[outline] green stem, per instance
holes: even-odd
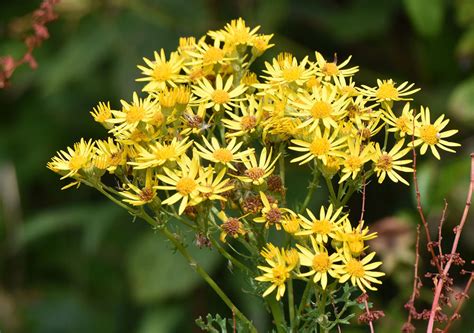
[[[296,329],[298,329],[302,314],[305,307],[308,301],[308,297],[310,297],[311,293],[311,289],[312,281],[310,280],[308,280],[301,299],[297,312],[296,325]]]
[[[214,248],[215,247],[218,251],[218,252],[231,262],[235,266],[239,268],[243,271],[249,274],[251,274],[251,272],[249,268],[245,265],[235,258],[222,247],[221,248],[220,244],[211,237],[210,236],[210,240]]]
[[[285,320],[283,312],[279,302],[274,298],[271,296],[266,298],[267,303],[271,310],[275,325],[278,333],[284,333],[285,331]]]
[[[293,279],[290,278],[288,282],[288,305],[289,309],[290,329],[291,327],[290,332],[294,332],[295,318],[294,296],[293,289]]]
[[[327,299],[327,292],[324,288],[321,292],[321,296],[319,300],[318,308],[319,316],[325,316],[325,312]],[[321,332],[329,332],[323,326],[321,322],[320,324]]]
[[[339,201],[337,197],[335,192],[334,187],[330,178],[328,177],[324,177],[326,182],[327,187],[330,195],[330,201],[334,204],[332,205],[337,206],[337,204]]]
[[[306,196],[303,202],[303,204],[299,210],[300,213],[303,213],[311,200],[314,192],[318,185],[318,179],[319,173],[317,169],[316,164],[314,168],[312,171],[313,178],[311,180],[308,187],[308,191]]]

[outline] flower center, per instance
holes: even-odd
[[[351,171],[355,171],[359,169],[362,164],[362,160],[360,157],[356,156],[349,156],[346,161],[345,163],[347,168],[351,170]]]
[[[220,89],[216,89],[212,94],[212,99],[214,103],[218,104],[222,104],[227,103],[230,99],[230,97],[227,91]]]
[[[327,220],[315,220],[314,222],[313,220],[312,231],[317,234],[326,235],[330,233],[332,229],[332,227],[331,223]]]
[[[127,111],[126,116],[126,121],[129,123],[133,123],[137,122],[141,120],[145,117],[145,109],[141,106],[133,106]]]
[[[327,253],[322,252],[322,253],[317,254],[313,257],[312,264],[312,268],[317,272],[326,272],[329,268],[330,266],[330,262],[329,257]]]
[[[144,202],[148,202],[152,200],[155,196],[156,193],[154,192],[152,188],[143,188],[138,196],[139,196],[140,200]]]
[[[169,63],[168,64],[167,62],[156,65],[153,70],[153,77],[156,81],[161,82],[162,82],[166,81],[170,79],[172,75],[172,69]]]
[[[165,146],[156,151],[155,154],[156,159],[161,160],[167,160],[178,157],[177,156],[177,153],[175,147],[173,146]]]
[[[396,125],[402,133],[403,132],[408,132],[410,129],[412,125],[412,121],[411,123],[407,116],[400,116],[396,121]]]
[[[253,129],[256,125],[256,118],[257,117],[248,115],[249,116],[243,116],[241,120],[241,123],[242,129],[247,130]]]
[[[213,157],[218,161],[225,164],[233,160],[233,156],[232,152],[228,149],[224,148],[220,148],[213,152]]]
[[[272,271],[273,278],[272,282],[277,285],[281,285],[285,283],[286,280],[289,276],[289,274],[287,270],[285,265],[281,264],[273,268]]]
[[[334,62],[326,62],[322,69],[323,73],[328,76],[333,76],[338,74],[339,72],[339,70],[337,66]]]
[[[381,85],[378,89],[376,95],[377,98],[383,100],[392,100],[398,98],[399,94],[397,89],[396,89],[392,83],[388,83],[386,82]]]
[[[204,53],[203,57],[203,61],[204,65],[215,63],[216,63],[222,60],[224,56],[224,51],[219,48],[215,47],[211,47]]]
[[[279,210],[276,206],[275,208],[271,208],[265,215],[265,217],[266,221],[272,224],[276,224],[280,222],[282,214],[281,213],[280,208]]]
[[[430,145],[435,145],[439,140],[439,135],[437,130],[434,125],[428,124],[430,125],[425,125],[420,128],[420,136],[422,140],[426,143]]]
[[[330,144],[328,139],[324,138],[315,138],[310,145],[309,150],[312,154],[316,156],[320,156],[325,154],[329,152],[330,148]]]
[[[349,241],[348,244],[349,249],[353,255],[354,255],[358,256],[364,249],[364,244],[362,240],[352,240],[354,241]]]
[[[87,162],[87,158],[85,156],[81,155],[75,155],[74,157],[73,155],[69,161],[69,169],[72,170],[78,170],[82,168],[86,163]]]
[[[300,67],[296,66],[292,66],[288,68],[286,68],[284,69],[282,75],[284,79],[288,82],[292,82],[299,79],[300,78],[302,74],[302,70]]]
[[[332,109],[331,105],[329,103],[322,101],[318,101],[313,104],[313,105],[310,111],[312,116],[316,119],[325,118],[331,115]]]
[[[376,164],[377,167],[383,170],[388,171],[392,170],[392,157],[386,153],[383,153],[379,158]]]
[[[197,185],[194,179],[188,177],[184,177],[177,182],[176,187],[177,190],[181,195],[186,196],[188,195],[196,189]]]
[[[346,269],[349,274],[358,278],[360,278],[364,277],[365,273],[365,271],[361,262],[355,259],[350,259],[346,264]]]
[[[265,170],[261,168],[257,167],[253,167],[255,168],[251,168],[245,171],[245,175],[254,181],[259,179],[263,177],[265,173]]]
[[[228,234],[233,237],[237,235],[239,230],[240,230],[240,223],[238,219],[234,218],[230,218],[221,226],[222,230]]]

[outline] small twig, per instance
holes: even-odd
[[[370,312],[367,300],[367,297],[365,297],[364,300],[365,309],[368,316],[369,319],[370,317]],[[375,333],[372,320],[369,320],[368,325],[369,323],[370,331],[371,333]]]
[[[448,204],[446,200],[447,199],[444,200],[445,204],[442,213],[442,214],[438,228],[438,239],[437,244],[438,242],[438,248],[439,256],[441,257],[443,256],[442,243],[442,238],[443,240],[442,233],[442,228],[445,221]],[[443,262],[440,262],[441,267],[443,268]]]
[[[462,296],[459,301],[456,307],[454,312],[449,319],[448,322],[442,332],[444,333],[448,332],[449,329],[451,325],[454,320],[460,317],[459,313],[462,306],[465,300],[465,299],[469,297],[467,296],[474,278],[474,272],[471,272],[470,277],[463,291]]]
[[[418,271],[420,252],[419,254],[420,232],[420,226],[418,223],[417,228],[416,242],[415,249],[415,255],[414,274],[413,287],[412,294],[409,301],[409,311],[407,323],[411,325],[412,315],[415,310],[414,306],[414,302],[416,298],[419,293],[418,283],[419,281]]]
[[[366,195],[366,188],[365,175],[362,180],[363,184],[362,191],[362,198],[361,211],[361,215],[359,221],[359,225],[363,222],[364,218],[365,211]]]
[[[445,280],[453,261],[454,255],[456,252],[457,248],[464,225],[467,219],[468,214],[471,203],[472,195],[474,188],[474,153],[471,153],[471,164],[470,183],[465,206],[459,225],[455,228],[456,232],[448,262],[446,264],[443,270],[438,278],[437,283],[435,289],[435,293],[433,301],[428,324],[427,331],[429,333],[433,332],[435,316],[438,310],[439,306],[439,300],[441,293]]]

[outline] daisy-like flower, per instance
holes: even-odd
[[[281,220],[281,224],[284,230],[288,233],[293,235],[299,232],[300,230],[301,220],[297,214],[292,211],[288,209],[288,213],[284,215],[282,219]]]
[[[82,139],[74,144],[73,148],[67,146],[67,151],[63,150],[59,151],[55,157],[47,164],[47,168],[63,176],[60,178],[63,179],[70,177],[80,179],[81,177],[78,173],[83,169],[91,166],[91,163],[94,156],[94,152],[95,144],[92,140],[86,141],[82,138]]]
[[[356,227],[352,227],[351,223],[349,219],[345,219],[340,227],[337,231],[335,236],[332,240],[336,241],[332,244],[336,245],[336,249],[342,249],[347,248],[350,252],[353,257],[358,257],[368,247],[364,245],[365,241],[373,239],[377,237],[377,232],[369,233],[369,228],[367,227],[364,228],[364,221],[361,221]]]
[[[232,110],[232,107],[237,107],[236,102],[240,101],[239,97],[248,89],[244,85],[240,85],[232,89],[233,81],[233,76],[231,75],[227,80],[224,86],[221,74],[217,74],[216,79],[215,88],[207,78],[202,78],[194,88],[193,93],[201,98],[194,103],[205,103],[205,108],[213,108],[217,111],[220,111],[221,107],[228,110]]]
[[[221,40],[215,39],[213,45],[209,45],[202,38],[196,45],[195,50],[188,52],[188,54],[193,58],[190,62],[185,65],[189,66],[203,66],[203,67],[212,65],[228,63],[236,58],[228,57],[226,55],[226,51],[221,46]]]
[[[273,36],[273,34],[269,35],[265,35],[259,34],[253,38],[251,43],[252,45],[252,54],[256,57],[260,56],[268,49],[274,46],[274,44],[270,44],[270,40]]]
[[[349,137],[347,142],[348,146],[348,152],[344,153],[343,162],[342,176],[339,181],[340,184],[349,178],[351,178],[353,181],[361,171],[365,163],[372,159],[373,147],[372,142],[362,148],[360,139]]]
[[[313,276],[313,282],[316,283],[320,282],[323,290],[326,288],[328,281],[328,275],[338,280],[337,265],[333,264],[342,260],[342,259],[339,253],[328,254],[327,249],[322,245],[317,243],[315,239],[311,236],[312,251],[309,249],[298,244],[295,244],[299,251],[300,265],[311,268],[308,272],[299,274],[300,277]]]
[[[163,168],[166,175],[158,175],[159,180],[168,185],[157,186],[156,188],[162,190],[173,190],[177,192],[162,202],[161,204],[172,205],[181,200],[178,211],[181,216],[188,204],[192,206],[198,204],[202,199],[199,195],[210,190],[203,184],[207,175],[206,173],[200,171],[201,167],[199,163],[199,158],[196,153],[192,160],[184,154],[181,159],[181,160],[177,162],[178,166],[176,170],[171,170],[165,167]]]
[[[257,102],[252,94],[248,101],[248,105],[246,105],[242,102],[240,102],[240,108],[242,115],[239,116],[232,111],[226,111],[226,114],[232,119],[222,119],[223,126],[232,131],[225,134],[228,137],[236,137],[254,133],[257,127],[260,123],[262,119],[263,115],[263,111],[261,102]]]
[[[246,169],[243,176],[234,176],[244,183],[251,183],[258,186],[264,183],[266,178],[272,174],[275,168],[275,164],[280,155],[279,153],[272,161],[272,148],[267,155],[267,150],[265,146],[262,150],[258,162],[254,150],[249,155],[242,158],[242,161]]]
[[[384,112],[382,113],[382,117],[387,124],[391,126],[388,130],[390,132],[398,132],[401,138],[406,135],[411,136],[413,133],[414,127],[416,127],[416,122],[414,119],[413,109],[410,108],[410,104],[408,101],[404,106],[402,112],[400,116],[396,116],[393,111],[390,107],[384,109]]]
[[[370,87],[363,85],[361,90],[359,89],[362,94],[370,98],[379,102],[384,102],[404,100],[411,100],[411,98],[406,97],[419,91],[421,88],[414,88],[413,90],[414,83],[409,84],[408,82],[404,82],[397,87],[395,83],[392,79],[387,80],[383,80],[377,79],[377,87]]]
[[[277,201],[270,203],[266,195],[262,192],[260,192],[260,197],[264,206],[261,211],[262,216],[254,218],[254,221],[258,223],[265,223],[265,228],[269,228],[273,224],[277,230],[281,230],[281,221],[283,217],[283,214],[289,212],[286,208],[282,208],[278,207],[278,203]]]
[[[430,118],[430,111],[428,107],[425,108],[421,107],[420,114],[416,116],[421,119],[418,125],[415,129],[415,137],[417,137],[413,143],[414,147],[421,145],[420,152],[423,156],[429,147],[433,155],[438,159],[441,159],[437,148],[454,153],[455,151],[448,147],[457,147],[461,145],[444,139],[452,136],[458,132],[458,130],[450,130],[442,132],[445,127],[449,123],[449,119],[444,119],[444,114],[437,118],[437,120],[431,125]]]
[[[110,129],[111,125],[108,123],[106,121],[112,118],[112,114],[110,104],[110,102],[104,103],[105,102],[100,102],[90,113],[93,117],[95,121],[103,125],[106,129]]]
[[[283,297],[286,289],[285,282],[290,278],[290,274],[294,267],[288,264],[280,250],[272,245],[273,249],[269,251],[273,254],[272,258],[266,257],[264,256],[268,266],[256,266],[265,273],[262,275],[255,278],[257,281],[264,282],[270,282],[271,286],[264,292],[262,296],[265,297],[272,293],[276,288],[276,299],[279,300]]]
[[[143,169],[152,168],[163,165],[169,161],[176,161],[180,159],[186,152],[188,148],[192,145],[193,141],[188,142],[188,136],[179,142],[175,136],[171,142],[167,143],[156,142],[151,144],[147,145],[147,148],[140,148],[139,153],[135,160],[127,163],[134,167],[134,169]]]
[[[347,81],[345,76],[344,76],[338,75],[340,76],[335,76],[333,77],[334,83],[337,88],[339,94],[341,95],[345,95],[348,97],[355,97],[360,95],[359,91],[356,89],[355,84],[351,76]]]
[[[302,235],[313,235],[317,243],[320,244],[327,243],[330,238],[334,238],[338,229],[340,228],[340,224],[347,218],[347,215],[341,215],[342,207],[333,212],[333,204],[330,204],[327,210],[322,205],[320,209],[319,219],[308,209],[306,209],[306,212],[309,217],[309,219],[300,214],[299,215],[302,221],[301,226],[304,230],[296,233],[297,236]]]
[[[226,243],[226,237],[229,236],[235,239],[242,235],[246,235],[246,231],[243,225],[238,218],[231,217],[229,218],[224,211],[220,211],[217,215],[219,219],[223,222],[220,226],[221,231],[220,238],[221,242]]]
[[[304,118],[302,122],[299,126],[299,128],[304,128],[309,127],[309,131],[312,132],[321,124],[325,127],[329,127],[338,128],[338,120],[343,118],[347,112],[345,109],[349,102],[344,95],[339,95],[336,86],[331,85],[327,85],[320,88],[313,88],[312,94],[308,96],[297,94],[298,100],[290,103],[298,109],[293,112],[290,112],[291,115]]]
[[[344,68],[349,62],[352,56],[350,56],[338,66],[337,61],[337,57],[335,54],[333,62],[327,62],[324,58],[320,53],[316,51],[315,53],[316,59],[316,65],[318,70],[316,75],[321,76],[327,81],[331,80],[331,78],[340,77],[345,77],[354,75],[359,69],[358,65],[353,67],[344,69]]]
[[[208,35],[215,40],[223,41],[230,47],[235,47],[241,45],[252,45],[253,39],[257,36],[256,32],[260,29],[260,25],[254,28],[247,27],[245,22],[242,18],[238,18],[240,19],[233,20],[229,23],[222,29],[217,31],[209,31]]]
[[[213,167],[209,167],[205,169],[201,168],[199,172],[203,174],[203,186],[206,190],[200,194],[202,201],[207,200],[216,200],[225,201],[227,200],[222,194],[234,188],[229,179],[224,179],[227,169],[222,169],[216,176]]]
[[[127,155],[121,144],[116,142],[110,137],[106,140],[96,140],[96,155],[94,161],[95,166],[100,169],[109,171],[110,173],[114,173],[114,172],[118,166],[122,166],[126,164]]]
[[[261,76],[267,80],[267,84],[256,85],[260,88],[271,88],[274,86],[285,84],[291,84],[293,83],[299,86],[303,85],[308,80],[315,74],[314,65],[309,62],[306,56],[299,64],[295,57],[290,54],[284,54],[283,56],[279,56],[279,59],[273,59],[272,63],[265,62],[266,70],[262,70],[269,76]]]
[[[315,159],[321,160],[326,165],[328,157],[344,156],[341,150],[346,144],[347,139],[345,136],[341,137],[338,137],[338,130],[333,130],[331,134],[331,128],[325,128],[324,132],[323,134],[318,126],[313,134],[313,138],[311,142],[308,142],[300,140],[290,140],[296,146],[290,146],[289,149],[304,153],[304,154],[289,161],[293,163],[299,162],[300,165],[307,163]]]
[[[205,147],[201,145],[197,142],[195,142],[196,147],[199,149],[198,154],[203,158],[207,160],[215,163],[219,163],[237,172],[237,169],[231,164],[241,161],[244,157],[249,155],[252,151],[252,149],[248,149],[239,153],[240,148],[244,142],[237,143],[237,138],[232,138],[230,142],[224,147],[220,147],[218,140],[214,137],[211,138],[211,144],[204,136],[202,137]]]
[[[176,87],[176,83],[180,83],[185,81],[184,77],[179,74],[183,65],[183,60],[177,52],[172,52],[168,61],[166,57],[164,49],[160,49],[160,53],[154,51],[154,61],[144,58],[143,59],[148,67],[138,65],[138,67],[142,72],[145,77],[136,79],[136,81],[143,81],[148,82],[143,89],[143,91],[152,92],[160,91],[168,86]]]
[[[374,170],[378,178],[378,182],[382,183],[387,175],[392,181],[396,183],[399,181],[406,185],[410,184],[397,172],[412,172],[413,169],[404,165],[411,163],[412,159],[401,159],[412,149],[408,147],[404,149],[404,139],[402,139],[393,146],[389,152],[383,151],[380,147],[379,143],[376,143],[375,147],[375,151],[372,157],[374,164]]]
[[[376,278],[386,275],[382,272],[372,271],[380,266],[383,262],[376,262],[370,263],[375,255],[374,251],[360,260],[353,258],[349,250],[345,250],[342,258],[343,264],[339,266],[337,271],[340,276],[339,281],[340,283],[344,283],[350,279],[353,286],[357,286],[364,292],[366,292],[366,288],[370,290],[378,290],[371,284],[381,284],[382,282]]]
[[[150,95],[145,99],[140,99],[135,91],[133,94],[133,100],[131,104],[121,99],[122,111],[118,111],[112,110],[113,118],[107,120],[105,121],[115,126],[109,131],[115,135],[116,133],[132,132],[137,127],[140,122],[145,122],[149,120],[157,107],[157,103]]]
[[[145,180],[145,184],[143,188],[137,186],[131,183],[129,183],[124,186],[125,190],[118,193],[124,197],[123,201],[130,204],[134,206],[141,206],[151,202],[155,199],[156,195],[156,187],[158,184],[158,180],[153,177],[152,170],[148,169],[146,172]]]

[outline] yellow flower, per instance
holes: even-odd
[[[290,273],[294,267],[289,265],[285,259],[280,249],[276,248],[271,244],[270,245],[275,249],[272,251],[273,257],[271,258],[266,257],[265,259],[269,266],[256,266],[265,273],[262,275],[255,278],[257,281],[266,282],[270,282],[271,286],[264,292],[262,296],[265,297],[272,293],[276,288],[276,299],[280,300],[284,295],[286,288],[285,284],[288,278],[290,278]]]
[[[224,41],[230,47],[236,47],[240,45],[251,45],[253,40],[256,36],[256,32],[259,30],[260,26],[251,29],[247,27],[245,22],[241,17],[236,20],[232,20],[229,24],[228,22],[223,29],[216,31],[209,31],[208,35],[215,40]]]
[[[179,162],[178,160],[178,170],[171,170],[165,167],[163,168],[166,175],[158,175],[159,180],[168,185],[155,187],[161,190],[175,190],[176,192],[161,203],[171,205],[181,200],[178,212],[181,216],[188,204],[191,206],[198,204],[202,199],[199,194],[209,191],[203,184],[207,174],[200,171],[199,157],[195,154],[192,160],[184,154]]]
[[[106,122],[107,120],[111,119],[112,115],[110,104],[110,102],[104,103],[105,102],[101,102],[95,107],[94,107],[92,112],[90,112],[96,122],[101,123],[106,129],[110,129],[111,125]]]
[[[337,249],[345,249],[349,251],[353,257],[358,257],[368,246],[363,245],[365,241],[373,239],[377,237],[377,232],[369,233],[369,228],[367,227],[364,228],[364,221],[361,221],[356,227],[352,227],[351,223],[349,219],[345,219],[340,228],[336,232],[332,245]]]
[[[325,128],[324,135],[321,131],[320,127],[317,127],[314,133],[312,141],[308,142],[300,140],[290,140],[296,146],[290,146],[289,149],[304,153],[304,154],[289,161],[293,163],[299,162],[300,165],[307,163],[315,159],[319,159],[326,165],[328,157],[344,156],[340,150],[345,146],[347,139],[346,137],[338,137],[338,130],[333,130],[331,134],[330,128]]]
[[[221,194],[230,190],[234,187],[229,181],[229,179],[223,179],[226,174],[227,169],[222,169],[216,176],[213,168],[209,167],[205,169],[200,168],[200,172],[203,176],[203,183],[202,185],[206,190],[200,194],[202,201],[207,200],[215,200],[226,201],[227,199],[221,195]]]
[[[260,197],[264,206],[261,211],[262,216],[254,218],[253,220],[258,223],[265,223],[265,228],[269,228],[273,224],[277,230],[281,230],[281,221],[283,217],[283,214],[288,212],[287,208],[282,208],[278,207],[278,202],[276,201],[270,204],[270,203],[266,195],[262,192],[260,192]]]
[[[401,115],[397,117],[393,111],[390,107],[385,109],[382,115],[383,118],[386,123],[391,126],[388,130],[390,132],[398,132],[401,138],[406,135],[411,136],[415,127],[417,123],[414,119],[413,111],[410,107],[410,103],[408,101],[404,106]]]
[[[338,95],[336,86],[331,85],[327,85],[320,88],[314,87],[311,95],[307,96],[300,94],[297,95],[298,100],[291,103],[298,109],[289,113],[294,116],[299,117],[304,119],[298,127],[301,128],[309,127],[309,131],[312,132],[321,124],[325,127],[329,127],[338,128],[338,120],[343,118],[347,112],[346,110],[349,100],[342,96]]]
[[[154,51],[154,62],[146,58],[143,58],[148,67],[139,65],[138,68],[142,70],[142,74],[145,76],[136,80],[137,81],[143,81],[148,82],[143,89],[143,91],[152,92],[162,90],[168,86],[176,87],[176,83],[180,83],[185,81],[184,77],[179,74],[183,65],[183,60],[177,52],[172,52],[168,61],[166,58],[165,51],[161,48],[160,53]]]
[[[241,235],[245,235],[246,231],[243,225],[238,218],[231,217],[229,218],[224,211],[220,211],[217,215],[219,219],[223,222],[220,226],[221,231],[220,238],[221,242],[225,243],[228,235],[234,238],[238,238]]]
[[[345,77],[354,75],[360,68],[357,66],[349,68],[343,69],[349,62],[352,56],[350,56],[343,62],[339,65],[337,65],[337,58],[335,54],[335,60],[332,62],[327,62],[324,58],[320,53],[316,51],[315,53],[316,59],[316,63],[318,70],[316,75],[324,77],[325,80],[328,81],[332,78],[339,77]]]
[[[267,150],[265,146],[261,151],[259,160],[257,161],[254,150],[249,155],[242,158],[242,161],[246,169],[243,176],[234,176],[245,183],[251,183],[255,185],[262,185],[267,177],[273,173],[275,164],[280,155],[280,153],[272,162],[272,148],[267,155]]]
[[[299,64],[296,58],[291,55],[289,55],[279,61],[274,58],[271,63],[265,62],[266,70],[262,70],[269,76],[261,76],[267,80],[268,83],[257,85],[260,88],[271,88],[274,86],[285,84],[291,84],[293,83],[299,86],[303,85],[308,80],[315,74],[314,65],[309,62],[306,56]],[[309,67],[307,68],[308,63]]]
[[[295,234],[300,231],[300,228],[301,220],[296,213],[292,212],[293,211],[288,210],[288,214],[285,214],[281,220],[281,224],[286,233],[292,234]]]
[[[260,56],[261,55],[268,49],[274,46],[274,44],[270,44],[269,42],[270,40],[273,36],[273,34],[269,35],[258,35],[253,38],[251,43],[252,45],[252,54],[256,57]]]
[[[239,116],[232,111],[226,111],[226,114],[232,119],[222,119],[223,126],[233,131],[226,133],[226,137],[234,137],[241,136],[249,134],[254,133],[257,127],[261,121],[263,114],[262,106],[261,102],[257,102],[252,95],[248,100],[248,105],[244,105],[242,101],[239,108],[243,114]]]
[[[203,136],[202,138],[206,147],[204,147],[195,141],[195,146],[199,149],[198,154],[203,158],[207,160],[215,163],[219,163],[237,172],[237,169],[231,164],[241,161],[243,157],[248,156],[252,152],[252,148],[245,151],[239,152],[240,147],[242,146],[243,142],[237,143],[236,137],[232,139],[225,147],[220,147],[218,140],[214,137],[211,138],[211,143]]]
[[[316,240],[319,244],[327,243],[329,238],[334,238],[337,230],[339,229],[340,225],[347,217],[347,215],[341,215],[342,207],[333,212],[333,206],[331,203],[326,211],[323,205],[320,209],[319,219],[316,218],[312,212],[308,208],[306,211],[310,219],[307,218],[300,214],[298,215],[301,219],[301,225],[304,230],[296,233],[297,236],[302,235],[314,235]]]
[[[430,122],[430,111],[428,107],[425,108],[421,107],[421,111],[417,118],[421,116],[421,120],[415,130],[415,137],[418,137],[413,143],[415,147],[421,145],[420,152],[423,156],[429,147],[434,156],[438,159],[441,159],[436,147],[449,152],[455,152],[454,150],[448,147],[457,147],[461,145],[444,139],[450,137],[458,132],[458,130],[450,130],[442,132],[445,127],[449,123],[449,119],[444,119],[444,113],[432,124]]]
[[[374,170],[378,178],[378,182],[382,183],[387,175],[392,181],[396,183],[399,181],[404,184],[409,185],[409,183],[397,173],[397,171],[404,172],[411,172],[414,170],[410,167],[403,166],[412,162],[411,159],[400,160],[412,149],[408,148],[401,149],[404,145],[404,140],[402,139],[392,147],[392,149],[388,152],[381,150],[380,145],[376,142],[374,154],[372,158],[374,162]]]
[[[332,278],[338,279],[337,266],[333,264],[342,260],[342,259],[339,253],[328,254],[327,250],[324,246],[317,243],[315,239],[311,236],[312,251],[298,244],[296,246],[300,252],[298,253],[300,258],[300,266],[310,267],[310,271],[299,274],[300,277],[313,276],[313,282],[316,283],[320,282],[323,290],[326,288],[328,281],[328,273]]]
[[[94,160],[94,164],[97,168],[109,171],[110,173],[114,173],[114,172],[118,166],[122,166],[126,164],[127,155],[121,144],[116,142],[110,137],[106,140],[96,140],[96,156]]]
[[[114,124],[114,128],[109,131],[113,134],[129,132],[133,131],[138,126],[140,122],[145,122],[149,120],[157,107],[157,103],[150,95],[145,99],[140,99],[135,91],[133,94],[133,100],[131,104],[121,99],[122,111],[112,111],[114,118],[106,120],[109,123]]]
[[[201,98],[194,103],[195,104],[205,103],[204,104],[206,108],[213,108],[217,111],[220,111],[221,106],[225,109],[230,110],[234,107],[238,106],[235,102],[243,99],[236,98],[242,95],[248,89],[244,85],[240,85],[232,89],[233,81],[233,76],[230,76],[227,80],[224,86],[221,74],[217,74],[214,88],[211,82],[205,77],[198,81],[198,85],[194,87],[193,93]]]
[[[345,153],[343,157],[343,163],[342,176],[339,181],[340,184],[349,178],[354,180],[363,168],[364,164],[370,160],[372,156],[373,148],[372,144],[364,145],[366,146],[362,149],[361,145],[361,141],[359,139],[350,137],[347,142],[348,146],[348,152]]]
[[[338,266],[338,274],[340,275],[339,282],[344,283],[350,279],[353,286],[357,286],[364,292],[366,292],[366,288],[370,290],[378,290],[370,284],[381,284],[382,282],[376,278],[386,275],[384,274],[386,273],[373,271],[383,263],[381,262],[377,262],[369,263],[375,257],[375,251],[366,256],[361,260],[352,257],[349,251],[347,249],[342,257],[343,265]]]
[[[188,136],[179,142],[175,136],[171,142],[167,143],[156,142],[149,144],[144,148],[140,147],[138,156],[132,161],[127,163],[137,169],[143,169],[152,168],[163,165],[169,161],[177,161],[185,154],[188,148],[192,145],[193,141],[187,142]]]
[[[82,178],[81,175],[77,175],[82,169],[90,167],[94,154],[95,143],[91,140],[85,141],[82,137],[80,142],[76,142],[73,147],[67,147],[67,151],[62,150],[57,153],[47,165],[47,168],[63,176],[60,179],[71,177],[78,179]]]
[[[192,56],[192,60],[185,65],[190,66],[208,66],[212,65],[229,63],[233,60],[236,58],[226,56],[226,51],[221,46],[221,40],[215,39],[213,45],[210,45],[205,42],[203,38],[196,45],[194,50],[186,53],[191,56]]]
[[[125,184],[124,191],[119,192],[120,195],[124,197],[123,201],[130,204],[134,206],[141,206],[151,202],[155,199],[156,195],[156,187],[158,184],[158,180],[153,177],[151,169],[146,170],[146,177],[145,184],[143,188],[141,188],[131,183]]]
[[[378,87],[370,87],[363,85],[360,92],[364,95],[379,102],[383,102],[405,100],[411,100],[411,98],[405,97],[411,95],[421,90],[418,88],[412,89],[414,85],[413,83],[404,82],[397,87],[395,83],[392,79],[387,80],[383,80],[377,79],[377,83]]]

